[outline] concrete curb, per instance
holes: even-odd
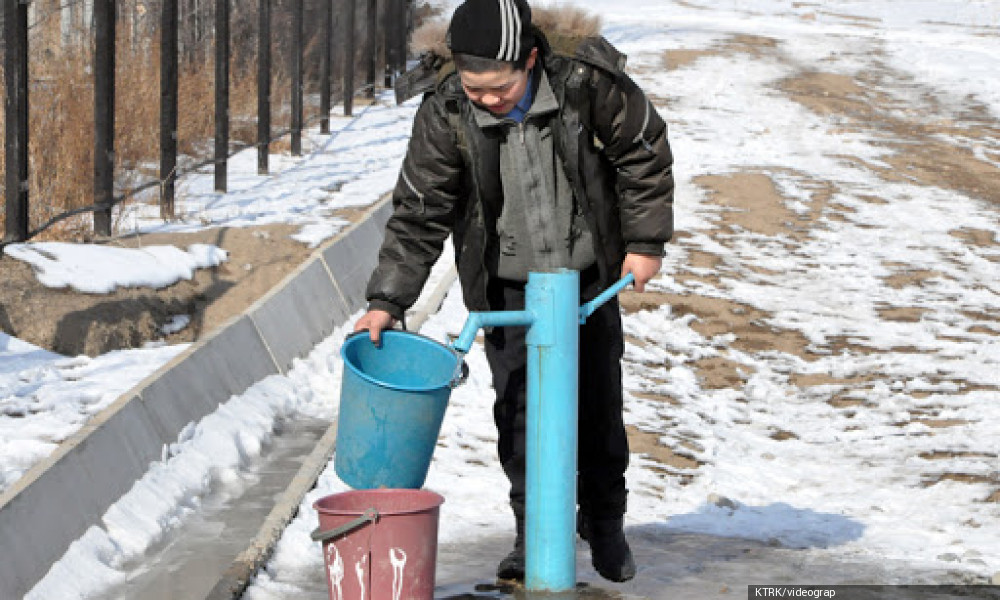
[[[233,562],[207,596],[205,600],[232,600],[241,596],[259,570],[269,559],[286,526],[297,514],[302,501],[306,494],[315,487],[316,482],[330,461],[335,449],[336,427],[331,427],[318,443],[309,457],[305,460],[289,486],[282,494],[259,530],[254,540]],[[455,267],[451,264],[425,302],[413,309],[407,320],[411,330],[418,331],[430,315],[437,311],[457,276]]]
[[[222,403],[269,375],[286,372],[293,359],[304,355],[364,305],[363,288],[376,262],[384,225],[393,209],[388,198],[382,198],[368,210],[364,218],[323,246],[273,290],[245,311],[156,371],[101,412],[0,496],[0,536],[8,550],[0,562],[0,598],[21,598],[89,527],[99,523],[104,512],[140,479],[153,461],[161,460],[163,446],[174,442],[183,427],[208,415]]]

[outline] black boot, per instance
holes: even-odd
[[[523,581],[525,574],[525,553],[524,530],[524,519],[518,518],[516,524],[516,538],[514,548],[499,564],[497,568],[497,579]]]
[[[601,518],[591,518],[579,512],[577,523],[577,530],[581,537],[589,543],[591,550],[593,566],[603,578],[616,582],[622,582],[630,580],[635,576],[636,568],[633,556],[623,532],[623,517]]]

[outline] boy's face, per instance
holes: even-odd
[[[527,90],[529,72],[534,66],[537,55],[537,49],[533,49],[527,60],[525,69],[520,71],[516,70],[512,67],[499,70],[476,73],[465,71],[459,73],[464,91],[471,101],[497,115],[504,115],[510,112],[520,101]]]

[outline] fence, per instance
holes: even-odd
[[[126,199],[158,187],[161,218],[174,219],[175,182],[181,176],[212,165],[216,191],[226,192],[228,159],[250,145],[257,146],[259,174],[267,174],[270,143],[290,135],[290,153],[301,155],[303,129],[319,120],[321,134],[330,132],[329,116],[334,87],[334,67],[339,65],[344,113],[351,116],[355,94],[364,91],[374,97],[380,65],[384,68],[384,85],[388,87],[405,66],[406,39],[414,17],[413,0],[311,0],[309,26],[320,31],[311,39],[318,44],[318,68],[304,61],[306,37],[304,33],[307,0],[257,0],[257,106],[255,143],[241,146],[231,143],[230,101],[232,0],[214,0],[214,8],[209,0],[163,0],[136,5],[158,7],[159,18],[151,28],[159,31],[159,176],[130,186],[126,193],[115,194],[116,49],[119,11],[115,0],[85,0],[82,5],[91,9],[89,28],[93,42],[93,198],[90,204],[61,212],[30,229],[29,92],[34,86],[29,73],[29,0],[2,0],[5,96],[5,233],[0,249],[6,244],[28,240],[57,223],[77,215],[92,213],[94,234],[108,237],[112,232],[112,208]],[[209,159],[178,167],[179,56],[195,57],[205,45],[199,42],[208,35],[214,36],[214,151]],[[274,130],[272,119],[275,30],[274,7],[279,6],[287,12],[280,26],[285,28],[289,56],[290,104],[280,109],[290,112],[288,129]],[[306,120],[304,94],[307,84],[319,91],[318,113]],[[358,86],[354,79],[359,63],[364,71],[364,85]],[[136,10],[131,11],[132,41],[135,45]],[[184,110],[210,110],[209,106],[184,106]],[[81,5],[73,1],[54,10]],[[358,30],[363,36],[359,53]],[[248,5],[235,4],[240,11]],[[181,20],[186,26],[181,37]]]

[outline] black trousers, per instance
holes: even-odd
[[[580,329],[578,501],[581,511],[596,518],[619,517],[625,513],[627,492],[624,474],[628,464],[629,451],[622,413],[623,408],[621,362],[623,350],[623,334],[618,301],[615,297],[596,311]],[[494,416],[499,436],[499,458],[511,485],[510,500],[515,516],[523,519],[525,500],[526,353],[526,327],[497,327],[485,334],[485,350],[492,373],[496,396]],[[520,310],[524,308],[525,294],[523,283],[494,279],[488,291],[491,310]],[[585,299],[596,297],[601,291],[594,268],[581,273],[581,296]]]

